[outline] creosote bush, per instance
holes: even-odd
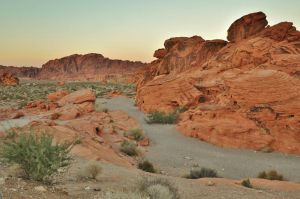
[[[179,199],[180,197],[178,190],[173,184],[166,179],[160,178],[152,178],[154,179],[149,178],[145,178],[139,182],[139,192],[144,196],[150,197],[152,199]]]
[[[268,172],[265,171],[261,172],[258,174],[258,178],[266,179],[271,180],[276,180],[283,181],[284,179],[283,175],[279,174],[276,170],[272,170]]]
[[[145,137],[143,132],[142,129],[131,129],[127,131],[124,134],[125,137],[132,139],[136,141],[139,141],[144,139]]]
[[[245,179],[247,180],[243,180],[241,184],[243,186],[249,188],[253,188],[253,187],[249,179]]]
[[[6,140],[1,148],[0,156],[10,163],[14,163],[19,164],[22,169],[24,170],[26,177],[33,180],[46,182],[50,176],[56,172],[58,168],[66,166],[69,164],[70,158],[69,153],[71,148],[71,144],[59,144],[53,145],[52,141],[53,141],[52,137],[45,134],[38,136],[31,133],[23,133],[21,135],[11,139]]]
[[[122,143],[120,148],[121,152],[122,152],[130,156],[134,156],[138,155],[137,147],[136,144],[130,141],[124,140]]]
[[[152,163],[147,160],[143,160],[138,163],[138,168],[142,170],[147,172],[154,173],[156,172]]]
[[[209,178],[214,178],[218,177],[217,172],[215,170],[208,168],[203,168],[199,169],[194,169],[190,170],[190,174],[187,176],[185,177],[191,179],[206,178],[206,177]]]

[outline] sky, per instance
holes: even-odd
[[[25,0],[0,0],[0,65],[27,66],[40,66],[49,60],[75,54],[100,53],[109,58],[149,62],[154,59],[152,54],[157,48],[162,48],[165,40],[172,37],[200,35],[205,39],[226,39],[227,30],[232,22],[246,14],[259,11],[265,12],[270,25],[285,21],[292,21],[296,27],[300,30],[300,0]]]

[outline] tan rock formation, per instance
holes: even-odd
[[[2,73],[4,74],[0,74],[0,85],[11,86],[15,86],[19,84],[19,79],[11,74],[9,73]]]

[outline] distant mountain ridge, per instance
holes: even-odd
[[[110,77],[121,78],[132,78],[131,75],[143,71],[147,64],[137,61],[119,60],[115,60],[104,57],[103,54],[91,53],[86,55],[75,54],[57,59],[51,60],[44,64],[42,68],[32,67],[26,67],[0,66],[0,73],[8,72],[20,78],[50,79],[61,80],[101,80],[106,79]]]

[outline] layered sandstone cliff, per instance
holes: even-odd
[[[182,115],[177,127],[185,134],[223,147],[246,148],[258,150],[275,150],[288,153],[300,154],[300,32],[289,22],[283,22],[270,27],[263,12],[248,14],[234,22],[228,30],[228,42],[220,40],[206,41],[200,37],[187,38],[183,37],[169,39],[165,43],[165,49],[160,49],[154,54],[157,59],[149,67],[143,79],[138,82],[137,103],[143,111],[150,112],[155,110],[162,111],[171,111],[180,106],[185,106],[190,109]]]

